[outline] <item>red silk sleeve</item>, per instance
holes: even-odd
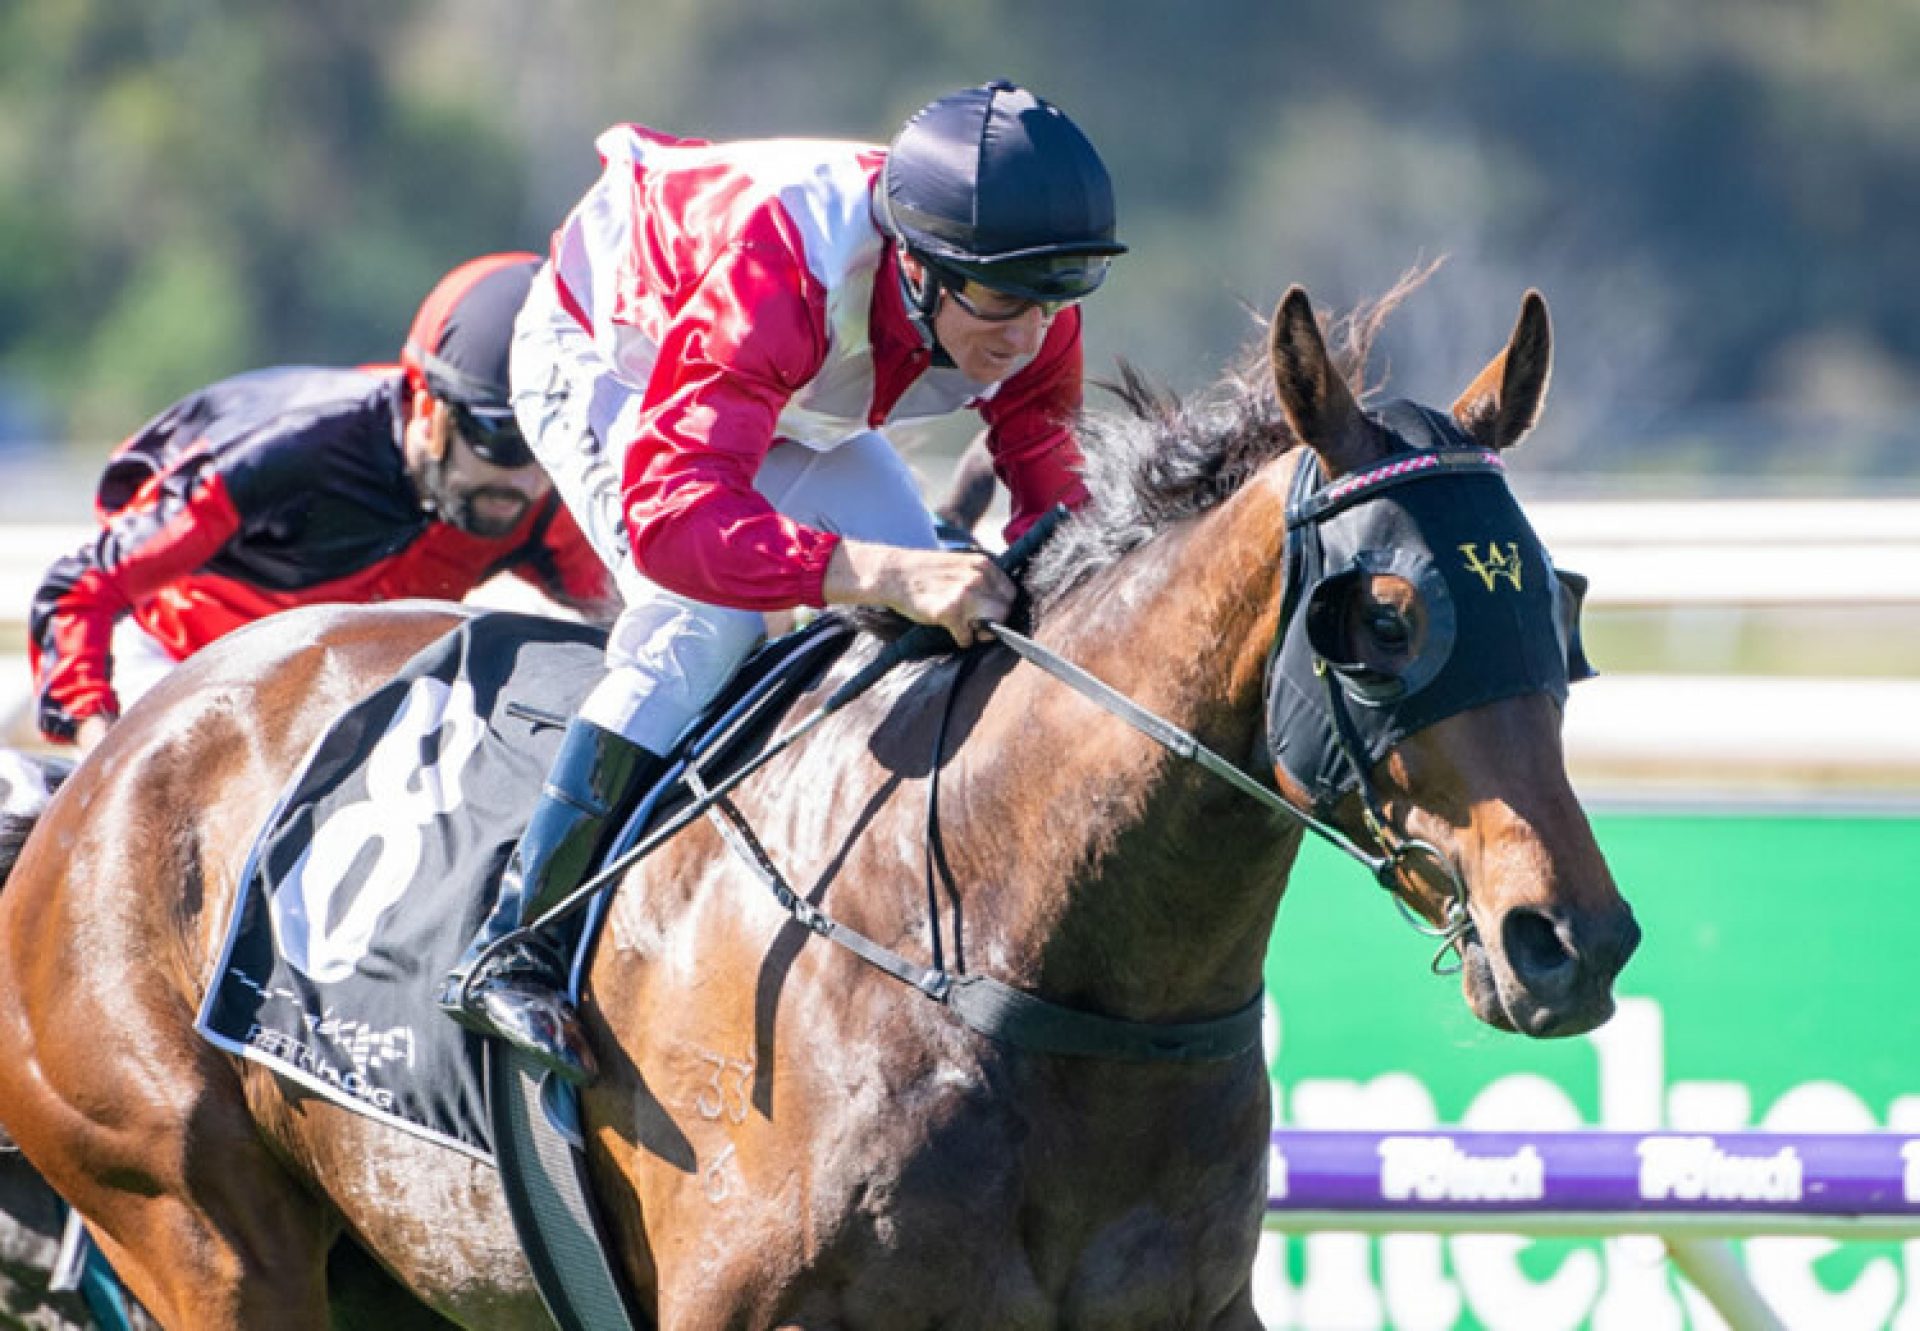
[[[988,447],[996,474],[1010,491],[1010,516],[1004,533],[1008,542],[1016,539],[1057,503],[1075,509],[1088,498],[1081,476],[1083,458],[1072,430],[1083,398],[1083,356],[1079,308],[1070,308],[1054,320],[1037,356],[982,405],[980,413],[989,426]]]
[[[638,437],[626,446],[622,496],[636,564],[649,578],[672,591],[715,604],[762,610],[822,604],[822,581],[838,537],[781,516],[754,487],[754,477],[773,443],[779,415],[790,397],[816,373],[825,355],[825,293],[787,244],[768,221],[721,255],[680,305],[660,344]]]

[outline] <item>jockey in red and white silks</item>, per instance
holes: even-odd
[[[708,144],[620,126],[599,139],[604,173],[565,220],[516,326],[511,371],[515,417],[585,534],[615,574],[625,607],[608,640],[608,673],[570,722],[489,917],[441,988],[440,1003],[456,1021],[509,1042],[567,1080],[590,1081],[596,1066],[566,991],[566,959],[583,911],[528,931],[580,882],[626,801],[661,775],[677,738],[761,637],[764,611],[830,604],[884,606],[971,643],[1014,604],[1012,581],[981,552],[939,550],[932,515],[882,430],[971,408],[983,416],[996,471],[1012,493],[1011,537],[1053,505],[1084,500],[1072,423],[1082,400],[1079,300],[1097,290],[1117,253],[1111,183],[1097,153],[1071,120],[1029,91],[997,82],[936,99],[908,122],[887,148],[807,139]]]
[[[1079,311],[1062,310],[1032,360],[998,383],[977,382],[938,355],[906,306],[897,252],[875,218],[873,191],[885,150],[856,143],[786,140],[706,145],[621,126],[600,136],[604,173],[562,225],[517,326],[512,369],[516,412],[532,446],[617,580],[627,606],[609,643],[609,677],[582,709],[583,717],[662,753],[760,638],[763,610],[822,605],[821,575],[841,535],[923,549],[935,545],[933,523],[913,477],[880,430],[972,407],[984,418],[997,471],[1012,492],[1011,538],[1054,504],[1084,498],[1070,424],[1082,398]]]

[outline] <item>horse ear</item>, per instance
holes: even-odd
[[[1484,447],[1499,450],[1514,446],[1536,424],[1548,387],[1551,365],[1551,329],[1546,303],[1538,291],[1530,289],[1523,298],[1520,314],[1507,347],[1490,362],[1453,404],[1452,415],[1465,431]]]
[[[1328,477],[1344,474],[1364,461],[1371,433],[1348,384],[1332,362],[1305,290],[1296,284],[1289,289],[1277,307],[1271,324],[1269,350],[1279,403],[1296,438],[1318,453]]]

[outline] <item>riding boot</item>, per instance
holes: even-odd
[[[439,1005],[467,1029],[506,1040],[570,1082],[583,1085],[597,1075],[594,1061],[567,995],[568,967],[587,912],[578,909],[554,924],[546,925],[482,958],[490,946],[565,899],[592,869],[612,815],[621,811],[637,788],[657,777],[664,763],[658,756],[615,733],[575,717],[569,724],[538,803],[502,878],[496,906],[441,987]]]

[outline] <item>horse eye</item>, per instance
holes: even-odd
[[[1409,646],[1411,638],[1410,626],[1405,616],[1397,608],[1382,605],[1369,608],[1366,617],[1366,627],[1373,639],[1383,648],[1394,651],[1403,651]]]

